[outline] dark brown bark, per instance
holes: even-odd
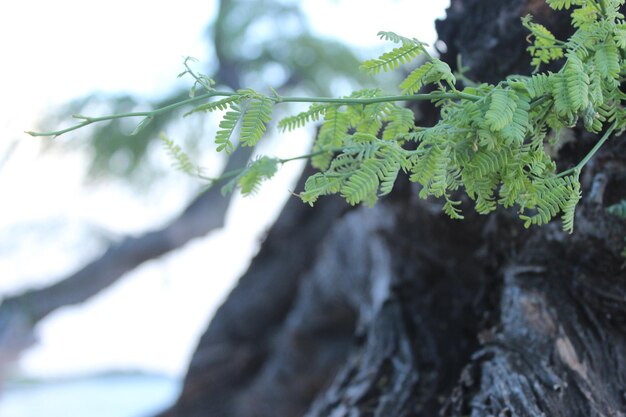
[[[303,396],[306,404],[317,391],[320,384],[326,382],[331,370],[345,354],[348,348],[354,315],[346,306],[329,303],[328,309],[318,305],[327,301],[324,297],[314,296],[306,300],[300,300],[297,294],[302,286],[306,286],[303,276],[309,269],[318,250],[318,245],[340,213],[347,209],[339,199],[329,199],[312,209],[294,198],[288,202],[282,215],[273,227],[259,253],[227,301],[220,307],[192,359],[180,400],[173,409],[162,416],[183,415],[187,416],[230,415],[236,411],[255,415],[252,409],[265,407],[267,403],[263,385],[265,380],[282,388],[272,392],[280,394],[283,401],[274,404],[282,409],[286,415],[295,415],[294,410],[302,413]],[[301,373],[312,365],[310,372],[305,372],[296,383],[290,376]],[[307,356],[307,348],[322,354]],[[251,374],[257,376],[257,385],[250,379]],[[291,325],[287,324],[291,316],[295,317]],[[303,320],[308,329],[301,326]],[[281,359],[276,361],[277,351]]]
[[[313,211],[294,200],[287,206],[247,273],[213,320],[199,344],[177,404],[161,417],[337,416],[520,416],[626,416],[626,278],[620,253],[626,231],[623,222],[605,213],[605,207],[625,196],[626,177],[623,173],[625,150],[617,138],[611,141],[585,170],[584,197],[577,215],[577,234],[563,234],[558,223],[525,231],[513,212],[502,211],[487,217],[474,215],[468,206],[464,222],[453,222],[440,213],[440,202],[419,200],[417,188],[400,178],[393,195],[372,209],[360,208],[344,212],[334,199],[323,200]],[[525,36],[518,19],[529,11],[563,38],[570,32],[567,15],[552,13],[541,0],[453,0],[445,21],[438,22],[437,29],[448,50],[443,56],[453,67],[459,53],[476,80],[496,81],[511,73],[528,73]],[[560,150],[559,163],[566,167],[580,160],[598,138],[574,130],[577,140]]]

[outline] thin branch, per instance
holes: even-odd
[[[448,99],[462,99],[476,101],[483,97],[461,92],[451,92],[447,93],[437,92],[427,94],[397,95],[367,98],[342,98],[320,97],[286,97],[274,95],[268,97],[276,103],[293,103],[297,102],[314,103],[334,103],[342,105],[363,105],[386,102],[409,102]],[[42,132],[27,131],[26,133],[34,137],[58,136],[81,128],[95,123],[125,118],[140,117],[156,117],[162,114],[184,106],[207,100],[213,97],[230,97],[242,94],[238,92],[218,91],[216,90],[191,98],[177,102],[167,106],[150,111],[132,112],[94,117],[79,115],[73,117],[84,121],[64,129],[54,131]]]
[[[597,152],[603,145],[617,127],[617,121],[610,126],[604,134],[598,141],[595,145],[579,163],[574,167],[562,172],[556,176],[558,178],[563,177],[573,173],[581,171],[582,169]]]

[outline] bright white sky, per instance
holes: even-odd
[[[175,84],[183,55],[206,59],[203,36],[208,19],[214,14],[214,2],[195,0],[164,2],[110,0],[99,6],[76,0],[24,0],[0,5],[0,50],[3,66],[0,82],[0,156],[17,141],[18,145],[10,160],[0,168],[1,203],[0,208],[0,229],[15,234],[0,236],[0,293],[61,276],[96,254],[100,247],[85,225],[123,233],[138,232],[159,224],[182,207],[192,187],[190,180],[174,173],[159,189],[158,205],[151,194],[139,200],[118,184],[105,184],[89,189],[82,186],[85,164],[81,155],[38,154],[39,141],[20,132],[32,129],[37,116],[50,107],[93,91],[114,92],[127,91],[156,97]],[[161,259],[147,264],[83,306],[67,308],[49,317],[38,330],[42,342],[24,356],[23,368],[29,375],[48,376],[127,368],[181,375],[200,335],[211,314],[233,284],[233,280],[244,271],[257,243],[257,237],[270,223],[277,209],[270,204],[259,204],[280,196],[286,200],[295,166],[253,199],[240,200],[229,215],[228,227]],[[366,2],[357,0],[306,0],[302,3],[315,30],[363,48],[378,48],[377,30],[390,30],[434,43],[433,19],[442,16],[449,0],[418,1],[408,0]],[[27,251],[9,246],[17,234],[30,245]],[[307,144],[303,139],[302,153]],[[244,236],[242,230],[252,231]]]

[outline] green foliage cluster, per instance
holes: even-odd
[[[609,214],[613,215],[623,220],[626,220],[626,200],[622,199],[621,201],[608,207],[606,210]],[[626,244],[622,250],[622,256],[626,258]],[[626,241],[626,237],[624,240]]]
[[[420,196],[445,198],[444,211],[454,218],[463,218],[453,193],[462,187],[474,202],[478,213],[489,213],[499,206],[517,206],[525,226],[545,224],[561,212],[565,231],[573,231],[575,207],[580,198],[579,176],[582,165],[558,174],[556,163],[546,151],[545,143],[555,139],[562,128],[575,126],[580,119],[588,131],[600,132],[607,122],[622,131],[626,122],[621,104],[624,95],[619,89],[623,60],[623,17],[617,11],[621,1],[581,1],[548,1],[555,10],[577,6],[571,17],[577,32],[566,42],[559,41],[544,27],[525,17],[523,22],[535,39],[529,49],[535,65],[566,57],[562,69],[556,73],[535,74],[531,77],[513,76],[496,85],[484,84],[463,89],[466,97],[440,99],[435,96],[433,102],[441,108],[441,120],[431,128],[415,127],[403,108],[390,103],[320,107],[317,103],[312,109],[318,119],[323,111],[326,116],[314,149],[328,149],[328,155],[313,165],[322,170],[307,181],[302,199],[312,203],[321,195],[339,192],[349,203],[374,202],[378,196],[390,192],[399,170],[409,172],[410,180],[422,184]],[[424,84],[434,84],[443,93],[456,92],[454,76],[447,65],[438,59],[427,56],[427,61],[409,74],[400,85],[403,94],[417,94]],[[400,64],[426,53],[422,43],[385,32],[380,37],[402,44],[378,58],[364,63],[361,68],[372,74],[397,68]],[[292,128],[309,120],[309,111],[281,126]],[[417,142],[416,150],[406,150],[402,145],[413,141]],[[377,151],[361,152],[354,147],[356,143],[362,148],[371,147]],[[376,97],[380,92],[366,92],[370,96]]]
[[[572,23],[577,31],[566,41],[557,40],[547,28],[527,17],[521,22],[530,31],[532,64],[536,67],[559,59],[562,63],[561,70],[525,76],[514,75],[497,84],[476,84],[461,88],[447,63],[429,55],[422,42],[387,32],[379,32],[380,37],[395,44],[393,49],[361,65],[362,70],[372,75],[395,70],[420,58],[421,64],[400,83],[398,95],[388,95],[377,89],[364,89],[342,98],[308,97],[284,97],[273,91],[269,96],[249,89],[232,92],[214,91],[212,79],[191,73],[206,92],[192,99],[224,98],[198,105],[191,112],[224,111],[216,138],[217,150],[229,152],[237,145],[254,146],[263,135],[275,105],[287,102],[312,102],[308,110],[280,121],[278,128],[287,132],[313,122],[322,122],[309,158],[318,172],[309,178],[299,196],[305,203],[313,204],[323,195],[340,194],[351,204],[372,204],[381,196],[390,193],[400,171],[407,173],[411,181],[421,184],[420,196],[441,198],[445,202],[443,210],[453,218],[461,219],[459,191],[464,189],[480,214],[492,212],[499,206],[516,207],[526,227],[544,224],[560,214],[566,231],[573,232],[575,207],[581,198],[579,176],[583,167],[614,131],[621,132],[626,126],[626,115],[621,103],[626,97],[620,89],[626,53],[626,23],[618,10],[625,0],[546,0],[553,9],[572,9]],[[593,133],[605,132],[589,154],[574,167],[558,173],[556,162],[546,150],[546,144],[557,142],[560,130],[580,124]],[[261,157],[233,175],[228,190],[239,186],[245,194],[254,192],[262,181],[272,177],[280,164],[299,157],[285,160]],[[440,109],[441,119],[432,127],[417,127],[412,112],[396,103],[429,100]],[[184,167],[185,162],[176,151],[172,153]],[[432,88],[430,93],[420,93],[425,86]]]

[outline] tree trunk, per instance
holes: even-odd
[[[468,204],[464,221],[452,221],[440,212],[441,202],[419,200],[417,186],[400,177],[393,194],[373,208],[342,209],[344,203],[326,198],[312,210],[294,199],[287,205],[246,274],[212,321],[196,350],[179,401],[161,417],[326,416],[465,416],[552,417],[626,416],[626,279],[621,252],[626,231],[623,222],[605,213],[605,207],[623,198],[626,185],[624,170],[625,147],[617,137],[609,142],[584,171],[582,201],[576,217],[577,230],[574,235],[565,234],[558,223],[525,231],[514,212],[502,210],[490,216],[477,216]],[[437,23],[444,59],[455,68],[457,53],[471,69],[468,78],[493,82],[509,74],[529,72],[524,31],[518,19],[529,12],[563,38],[570,33],[568,15],[552,13],[541,0],[453,0],[444,20]],[[598,138],[574,129],[576,140],[562,147],[557,158],[562,167],[577,163]],[[432,123],[434,111],[422,107],[423,124]]]

